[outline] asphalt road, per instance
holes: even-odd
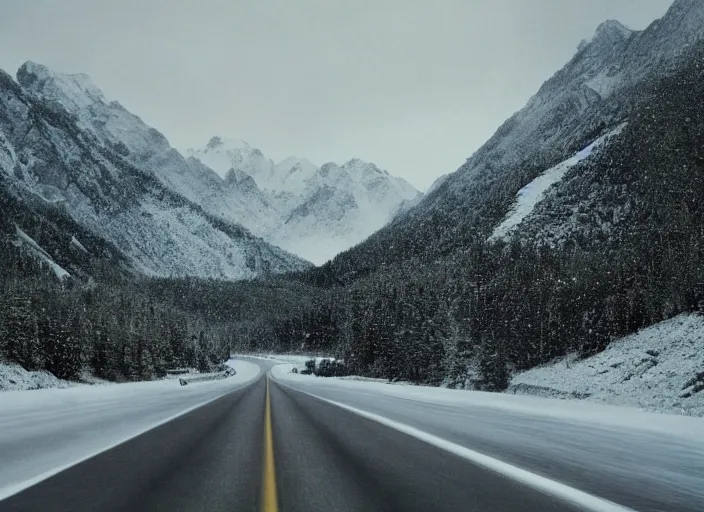
[[[594,415],[588,404],[572,403],[586,414],[572,416],[576,411],[572,410],[566,415],[554,415],[540,408],[546,403],[559,407],[568,405],[561,401],[539,399],[536,403],[525,401],[526,397],[499,395],[494,399],[514,398],[531,405],[523,410],[499,407],[494,400],[484,403],[443,403],[436,394],[432,394],[433,403],[415,397],[396,386],[384,385],[380,387],[352,386],[330,379],[288,379],[283,381],[287,386],[395,421],[526,470],[588,493],[641,512],[704,512],[704,420],[643,413],[624,424],[603,415],[624,413],[621,408],[601,409]],[[681,427],[680,419],[686,419],[692,427],[687,435],[679,433],[674,423]],[[652,424],[665,421],[665,425]],[[672,425],[668,419],[676,420]]]
[[[583,510],[418,439],[282,384],[278,384],[263,375],[251,384],[53,476],[1,502],[0,512],[64,511],[313,511],[562,511]],[[666,495],[661,507],[646,510],[702,511],[701,503],[677,503],[669,509]],[[570,467],[556,458],[555,467],[562,471],[570,471]],[[593,481],[599,481],[599,475],[588,476]]]

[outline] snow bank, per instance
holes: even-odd
[[[556,183],[560,182],[568,171],[577,164],[586,159],[605,144],[609,139],[620,134],[626,125],[626,122],[598,139],[571,158],[546,171],[520,190],[517,195],[515,203],[505,219],[497,226],[488,240],[492,241],[507,237],[533,210],[538,203],[543,199],[547,190]]]
[[[146,382],[92,386],[79,386],[68,389],[48,389],[33,391],[10,391],[0,394],[0,450],[3,462],[0,466],[0,500],[51,476],[69,467],[224,395],[251,382],[259,376],[261,369],[256,364],[232,360],[228,364],[236,368],[237,374],[228,378],[183,387],[174,379]]]
[[[65,388],[77,386],[78,384],[73,383],[59,379],[49,372],[43,371],[28,371],[18,364],[10,363],[0,363],[0,392],[7,391],[12,391],[35,390],[50,388]]]
[[[603,352],[595,356],[579,361],[572,357],[518,374],[512,380],[509,392],[559,398],[579,398],[616,405],[636,407],[654,411],[700,416],[704,416],[704,316],[684,314],[647,328],[613,343]]]

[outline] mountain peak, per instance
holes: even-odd
[[[585,39],[580,42],[577,49],[578,54],[590,48],[592,52],[601,53],[607,48],[613,47],[626,41],[637,32],[635,32],[616,20],[607,20],[599,25],[591,39]]]
[[[254,148],[244,141],[217,136],[213,136],[203,149],[188,149],[186,154],[199,160],[225,179],[231,168],[240,169],[252,175],[259,186],[264,186],[271,174],[269,167],[273,167],[273,163],[269,159],[265,158],[259,149]]]
[[[239,140],[217,136],[213,136],[208,142],[205,147],[205,150],[210,151],[215,151],[222,150],[220,151],[237,150],[248,150],[253,149],[246,141]],[[195,152],[198,150],[192,149],[188,152]]]
[[[28,60],[19,69],[17,73],[17,80],[24,89],[35,96],[39,96],[56,101],[69,111],[74,113],[78,110],[95,103],[108,103],[101,90],[93,84],[89,76],[83,73],[71,74],[58,73],[51,70],[46,66]]]
[[[217,136],[213,136],[208,142],[206,146],[207,149],[214,149],[223,145],[223,141],[221,137]]]
[[[284,159],[276,165],[278,167],[290,169],[296,166],[307,167],[312,166],[318,168],[311,161],[307,159],[294,156],[291,156]]]
[[[21,65],[18,71],[18,75],[23,74],[30,73],[39,77],[46,76],[52,74],[50,70],[45,66],[41,64],[37,63],[33,61],[27,61]]]
[[[702,20],[704,20],[704,1],[700,0],[675,0],[662,21],[671,23],[680,30],[684,27],[687,30],[694,30],[695,34],[700,32],[696,29],[701,27]],[[693,40],[688,42],[693,42]]]
[[[607,20],[599,25],[591,42],[606,41],[611,42],[615,40],[624,40],[629,38],[634,32],[623,24],[616,20]]]
[[[344,163],[341,167],[348,169],[362,169],[372,167],[377,167],[373,164],[365,161],[358,158],[353,158],[348,161]]]

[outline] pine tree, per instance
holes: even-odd
[[[96,376],[107,380],[114,372],[114,368],[111,368],[109,357],[109,348],[110,340],[106,324],[101,324],[95,331],[94,335],[95,339],[90,361],[91,366]]]
[[[4,352],[8,360],[17,362],[28,370],[35,370],[40,369],[43,363],[43,355],[38,337],[36,320],[32,312],[30,298],[18,295],[9,299],[5,305],[5,320],[4,331],[5,335]]]

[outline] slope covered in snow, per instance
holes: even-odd
[[[16,226],[16,230],[17,236],[15,244],[20,247],[25,249],[42,263],[48,265],[48,266],[59,280],[62,280],[71,276],[70,274],[56,263],[43,248],[42,248],[30,237],[19,228],[19,226]]]
[[[611,343],[603,353],[581,360],[570,357],[517,374],[512,380],[509,392],[561,398],[577,398],[617,405],[622,405],[664,412],[704,416],[704,316],[695,314],[678,316]]]
[[[9,174],[14,172],[17,161],[14,149],[1,130],[0,133],[0,171]]]
[[[680,59],[704,37],[704,3],[700,0],[676,0],[665,16],[642,31],[632,31],[617,22],[609,21],[600,26],[592,39],[581,44],[572,59],[543,84],[526,105],[503,123],[491,138],[456,171],[439,180],[417,205],[403,214],[364,243],[338,256],[333,264],[336,272],[346,275],[359,275],[416,257],[430,261],[466,253],[477,239],[485,241],[514,206],[515,192],[530,183],[536,175],[570,158],[609,128],[632,118],[633,109],[647,110],[648,106],[639,104],[639,99],[655,79],[665,78],[681,64]]]
[[[494,230],[489,240],[496,240],[507,237],[533,210],[542,199],[549,188],[555,184],[560,182],[567,172],[577,164],[588,158],[597,151],[613,137],[618,136],[626,125],[624,123],[592,143],[569,159],[546,171],[520,190],[517,195],[515,203],[506,217]]]

